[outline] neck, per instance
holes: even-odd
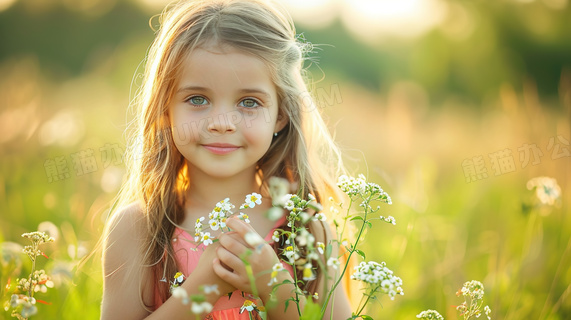
[[[187,197],[186,205],[195,208],[213,208],[216,203],[226,198],[230,198],[230,201],[237,206],[243,203],[245,196],[253,192],[260,192],[260,187],[256,181],[255,174],[255,167],[250,170],[246,170],[236,176],[219,178],[210,176],[189,166],[189,170],[190,182]]]

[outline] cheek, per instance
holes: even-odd
[[[208,119],[195,118],[188,114],[181,111],[177,112],[175,111],[171,113],[170,122],[171,130],[174,142],[178,146],[183,146],[195,141],[199,141],[202,132],[207,132]]]
[[[258,134],[264,136],[271,136],[274,131],[277,119],[277,110],[260,109],[259,111],[253,112],[245,113],[243,117],[243,128],[249,131],[254,131]]]

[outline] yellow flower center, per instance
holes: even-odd
[[[247,307],[249,306],[252,306],[253,304],[253,302],[249,300],[245,300],[244,304],[242,305]]]
[[[303,273],[303,277],[306,278],[312,278],[313,275],[312,272],[311,268],[304,268]]]

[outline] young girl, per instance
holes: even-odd
[[[286,229],[285,217],[274,223],[263,215],[270,207],[268,181],[271,176],[284,178],[297,187],[298,194],[305,198],[312,192],[320,203],[336,195],[335,178],[343,172],[339,154],[317,109],[310,99],[302,77],[303,56],[309,44],[296,41],[295,31],[290,17],[276,5],[260,0],[231,0],[191,1],[187,0],[167,8],[161,17],[161,27],[148,54],[144,80],[138,97],[137,146],[131,150],[128,179],[120,195],[120,209],[115,211],[106,228],[103,264],[105,277],[102,310],[102,319],[195,319],[190,309],[169,292],[170,283],[176,273],[181,272],[186,278],[181,286],[189,295],[204,294],[203,287],[217,288],[204,296],[215,307],[200,315],[207,319],[249,319],[250,314],[243,310],[247,299],[258,305],[267,305],[273,295],[278,304],[266,309],[270,320],[300,318],[292,301],[286,309],[286,301],[294,296],[293,269],[278,274],[278,284],[288,279],[291,283],[280,287],[271,295],[270,272],[286,246],[282,241],[270,247],[273,229]],[[193,242],[195,221],[210,212],[218,201],[228,198],[237,203],[253,192],[259,193],[267,200],[248,211],[251,223],[232,218],[226,222],[232,232],[217,235],[219,241],[206,247]],[[326,312],[327,319],[348,319],[352,314],[343,286],[339,286]],[[320,297],[326,297],[325,287],[330,288],[333,280],[325,278],[325,271],[315,267],[317,277],[300,285],[302,290]],[[328,223],[312,222],[308,230],[320,241],[333,244],[332,256],[339,256],[334,234]],[[242,257],[247,250],[253,251],[246,259],[254,274],[258,298],[248,294],[252,288]],[[245,239],[247,233],[257,233],[268,242],[254,250]],[[302,296],[300,309],[306,302]]]

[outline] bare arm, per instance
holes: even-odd
[[[132,205],[119,212],[109,228],[105,241],[103,257],[104,283],[101,319],[195,319],[194,315],[190,313],[190,306],[182,304],[181,300],[171,297],[153,313],[144,306],[152,306],[154,301],[154,287],[150,269],[143,267],[143,256],[141,246],[145,243],[145,239],[141,236],[146,230],[140,209],[136,205]],[[189,295],[199,294],[198,286],[206,284],[218,284],[221,294],[232,291],[232,287],[218,278],[212,269],[212,261],[215,256],[215,245],[211,245],[202,255],[197,267],[182,285]],[[206,298],[213,305],[221,295],[210,294]]]

